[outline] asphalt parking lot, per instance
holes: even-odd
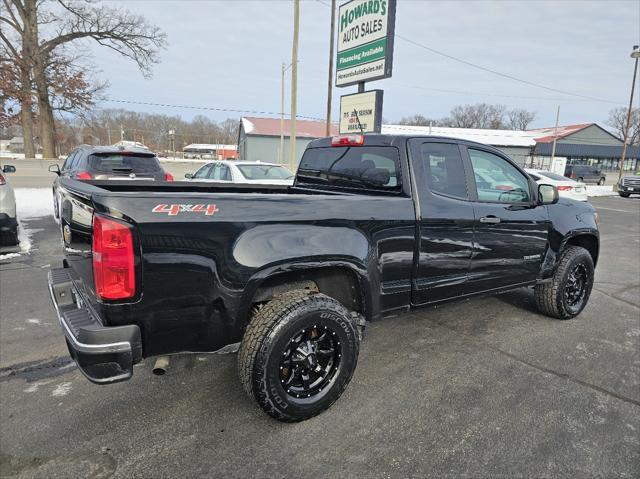
[[[0,476],[5,477],[261,477],[639,477],[640,462],[640,198],[605,197],[592,200],[601,215],[601,252],[593,295],[585,311],[576,320],[557,321],[536,313],[531,290],[524,289],[498,296],[465,301],[422,310],[373,323],[362,346],[358,368],[347,391],[329,411],[309,421],[287,426],[269,418],[246,396],[236,376],[236,354],[175,357],[165,377],[151,375],[151,360],[138,365],[131,381],[109,386],[96,386],[86,381],[70,360],[46,288],[46,272],[61,261],[57,228],[51,217],[29,220],[33,246],[30,254],[0,261]]]

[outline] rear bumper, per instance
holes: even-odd
[[[82,297],[74,286],[68,269],[60,268],[50,270],[48,277],[50,294],[63,331],[70,354],[83,374],[92,382],[99,384],[107,384],[129,379],[133,372],[133,365],[142,359],[142,348],[140,330],[137,325],[110,327],[103,326],[97,315]]]
[[[16,234],[17,230],[17,225],[18,225],[16,217],[12,217],[4,213],[0,213],[0,232],[5,233],[7,232]]]

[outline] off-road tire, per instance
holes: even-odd
[[[628,193],[619,192],[619,196],[622,197],[627,198],[631,195]]]
[[[240,379],[247,394],[254,399],[265,412],[277,420],[285,422],[296,422],[308,419],[319,414],[329,408],[341,395],[350,381],[356,366],[359,352],[359,334],[357,325],[349,310],[336,300],[323,294],[297,290],[277,296],[257,311],[247,327],[238,353],[238,368]],[[332,380],[323,391],[310,398],[295,398],[285,390],[282,384],[280,368],[281,357],[292,338],[301,328],[316,328],[328,327],[336,333],[335,338],[340,341],[341,358]]]
[[[548,316],[563,320],[568,320],[578,315],[583,310],[587,303],[592,290],[594,278],[594,270],[593,259],[587,250],[581,247],[575,246],[566,246],[562,252],[559,263],[553,276],[550,281],[536,285],[535,290],[535,297],[536,305],[539,311]],[[584,289],[584,295],[582,301],[575,307],[570,306],[565,297],[565,290],[568,278],[571,273],[578,264],[584,265],[588,276]]]

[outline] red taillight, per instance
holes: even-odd
[[[173,175],[167,172],[166,171],[164,175],[165,177],[165,181],[174,181],[174,179]]]
[[[76,179],[81,180],[90,180],[92,179],[92,175],[90,173],[83,171],[81,172],[80,172],[76,175]]]
[[[6,183],[6,181],[3,175],[0,172],[0,185],[5,185]]]
[[[94,277],[96,294],[101,298],[110,300],[132,298],[135,294],[135,273],[133,243],[131,227],[121,222],[97,215],[93,216],[93,248],[92,252]]]
[[[360,146],[364,144],[364,135],[349,135],[345,136],[336,136],[332,137],[331,144],[333,146]]]
[[[573,189],[573,187],[571,186],[557,186],[557,190],[562,191],[569,191]]]

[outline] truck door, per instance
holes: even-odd
[[[412,139],[410,143],[411,158],[414,175],[414,186],[418,216],[418,249],[412,284],[412,303],[416,305],[448,299],[463,294],[468,275],[473,251],[474,217],[473,207],[470,201],[468,184],[471,173],[465,165],[460,147],[455,143],[430,139]]]
[[[533,182],[507,158],[480,148],[462,147],[466,153],[465,158],[473,173],[471,196],[476,219],[475,228],[475,244],[467,288],[468,293],[485,291],[535,280],[540,270],[548,240],[549,222],[546,207],[537,205],[534,201]]]

